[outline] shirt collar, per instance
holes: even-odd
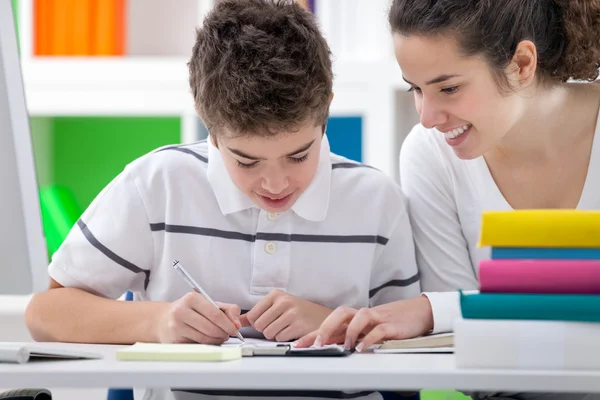
[[[317,170],[312,181],[301,196],[297,200],[291,209],[299,216],[307,220],[318,222],[323,221],[326,217],[329,205],[331,186],[331,177],[332,169],[329,143],[326,135],[323,134]]]
[[[240,191],[230,178],[221,156],[220,150],[213,144],[212,140],[209,135],[208,141],[208,157],[207,178],[217,199],[218,204],[223,215],[227,215],[247,209],[254,206],[253,201]]]
[[[331,186],[331,164],[329,143],[327,137],[323,134],[317,170],[312,181],[293,206],[291,210],[304,219],[318,222],[324,220],[328,210]],[[208,159],[207,178],[215,195],[222,214],[226,215],[252,208],[258,208],[250,198],[240,191],[230,178],[221,156],[220,150],[214,145],[209,136],[208,141]]]

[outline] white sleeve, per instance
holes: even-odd
[[[444,160],[446,156],[435,142],[435,138],[426,136],[440,133],[424,129],[421,125],[417,125],[406,138],[403,144],[400,157],[400,170],[401,184],[408,201],[415,243],[417,264],[420,272],[422,289],[430,300],[433,312],[434,333],[451,331],[454,319],[461,316],[457,289],[470,290],[478,288],[477,278],[474,273],[466,239],[463,234],[457,211],[449,162]]]
[[[371,284],[369,294],[369,303],[371,307],[399,300],[415,297],[420,294],[420,285],[415,256],[414,244],[410,222],[406,204],[406,200],[399,187],[395,184],[388,197],[388,204],[384,207],[394,212],[383,213],[382,225],[389,226],[386,233],[387,242],[382,247],[381,252],[377,257],[371,271]]]
[[[453,328],[453,323],[456,318],[461,316],[461,312],[458,292],[425,292],[424,294],[429,300],[431,305],[433,316],[434,326],[431,333],[436,334],[434,333],[452,332]]]
[[[145,206],[138,191],[138,187],[126,169],[100,192],[71,230],[64,242],[54,255],[48,269],[50,277],[65,287],[75,287],[104,297],[116,299],[128,290],[143,292],[148,286],[154,254],[152,236]]]

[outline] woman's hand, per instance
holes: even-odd
[[[323,323],[319,329],[301,338],[294,346],[299,347],[309,347],[313,345],[318,348],[324,344],[344,342],[344,346],[349,349],[354,347],[358,353],[372,345],[386,340],[411,338],[426,334],[433,329],[433,317],[430,302],[426,296],[422,295],[415,298],[393,302],[372,308],[365,308],[358,310],[346,307],[337,308]]]

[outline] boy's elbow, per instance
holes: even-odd
[[[47,319],[44,310],[45,304],[42,298],[47,293],[38,293],[33,296],[26,308],[24,316],[25,324],[33,340],[40,342],[43,341],[53,341],[51,335],[49,334],[48,327],[45,326],[44,321]]]

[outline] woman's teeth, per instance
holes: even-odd
[[[448,139],[453,139],[458,137],[461,135],[472,126],[471,124],[467,124],[461,127],[457,128],[456,128],[450,131],[444,132],[445,137]]]

